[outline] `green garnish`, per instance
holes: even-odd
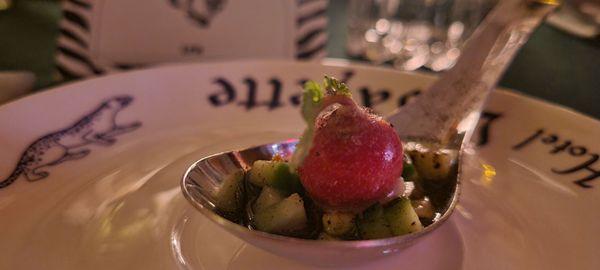
[[[301,106],[302,115],[307,124],[309,128],[313,126],[316,118],[320,110],[322,100],[324,96],[324,92],[322,86],[313,81],[309,81],[305,83],[302,98],[302,108]]]
[[[325,76],[324,81],[324,86],[326,90],[328,95],[338,95],[351,96],[351,93],[347,85],[342,82],[339,81],[333,77]]]
[[[413,175],[416,174],[416,170],[413,164],[412,160],[409,155],[405,154],[404,153],[403,164],[403,168],[402,177],[406,180],[410,181],[411,180]]]
[[[323,99],[327,93],[328,96],[337,95],[351,96],[351,93],[347,85],[332,77],[325,76],[323,84],[322,86],[314,81],[309,81],[305,83],[302,96],[302,104],[301,109],[302,115],[307,125],[307,127],[300,138],[300,140],[296,147],[290,163],[291,170],[295,171],[297,167],[301,164],[304,159],[308,154],[312,146],[312,142],[314,134],[314,127],[315,121],[321,109]]]

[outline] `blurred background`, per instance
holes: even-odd
[[[496,4],[493,0],[292,0],[298,15],[294,17],[284,12],[281,20],[293,20],[297,25],[297,44],[295,53],[281,52],[280,58],[295,58],[301,60],[318,61],[324,57],[342,58],[409,71],[436,73],[450,68],[461,52],[461,46],[485,15]],[[94,4],[111,2],[111,0],[0,0],[0,103],[70,81],[158,63],[182,60],[176,56],[152,55],[147,62],[132,57],[131,63],[105,63],[106,56],[88,59],[68,48],[62,42],[69,42],[87,45],[88,40],[80,38],[76,29],[65,28],[65,22],[87,27],[87,19],[99,17]],[[501,81],[500,85],[568,107],[596,118],[600,117],[600,0],[572,0],[567,2],[532,37],[519,54]],[[237,0],[161,0],[178,10],[185,10],[188,17],[207,28],[211,18],[221,10],[223,5]],[[211,57],[189,58],[197,61],[224,58],[271,58],[273,55],[262,55],[260,48],[226,56],[214,52]],[[183,48],[186,55],[203,50],[192,46]],[[69,58],[85,62],[84,68],[69,64]],[[132,25],[139,19],[123,11],[124,18],[131,17]],[[127,59],[127,51],[118,51],[121,58]],[[76,12],[81,9],[84,15]]]

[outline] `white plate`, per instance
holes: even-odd
[[[38,163],[52,165],[35,170],[33,165],[22,166],[25,172],[12,184],[0,190],[0,269],[309,269],[306,265],[275,256],[246,244],[207,221],[186,202],[179,189],[179,180],[187,165],[204,155],[298,136],[303,126],[293,96],[300,92],[299,80],[318,79],[324,74],[347,76],[357,98],[363,100],[367,92],[377,112],[387,113],[412,94],[432,81],[430,77],[336,62],[328,65],[285,62],[233,62],[223,63],[177,65],[114,75],[67,85],[0,106],[0,173],[7,178],[28,147]],[[355,269],[596,269],[600,264],[600,213],[594,208],[600,204],[599,122],[564,109],[509,92],[498,91],[493,94],[475,140],[486,144],[470,150],[460,205],[447,223],[423,241],[403,252]],[[56,138],[69,147],[73,160],[57,161],[65,150],[56,145],[47,149],[30,146],[39,137],[62,129],[69,130],[40,140],[51,141]],[[133,103],[110,101],[114,96],[130,96]],[[87,116],[86,120],[99,120],[86,127],[73,124]],[[37,181],[26,180],[44,176],[44,170],[49,176]],[[116,134],[112,122],[123,128]],[[99,107],[97,116],[90,114]],[[588,177],[589,181],[576,181]]]

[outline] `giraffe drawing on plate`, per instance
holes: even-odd
[[[141,126],[141,122],[134,122],[126,124],[116,124],[116,115],[123,109],[130,105],[133,100],[132,96],[115,96],[101,103],[101,105],[92,112],[83,117],[70,127],[45,135],[35,141],[28,146],[21,156],[15,168],[8,178],[0,182],[0,188],[4,188],[10,185],[22,175],[29,181],[34,181],[43,179],[49,176],[48,167],[57,165],[66,161],[80,159],[86,156],[90,153],[90,149],[85,146],[93,145],[110,146],[116,142],[115,136],[133,131]]]

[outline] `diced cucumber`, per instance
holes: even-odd
[[[413,151],[409,152],[417,172],[418,172],[421,177],[427,180],[440,181],[448,180],[456,158],[456,154],[450,152],[429,150],[423,151]]]
[[[277,189],[266,186],[262,189],[262,190],[259,196],[254,204],[254,211],[257,212],[261,212],[268,207],[280,202],[285,199],[285,196],[278,190]]]
[[[423,227],[417,215],[412,207],[411,202],[408,198],[401,197],[393,200],[384,206],[377,204],[372,206],[363,212],[358,222],[358,227],[360,235],[362,239],[372,239],[385,238],[394,236],[398,236],[422,230]]]
[[[279,234],[292,233],[304,229],[307,225],[307,218],[302,199],[296,192],[283,200],[260,211],[255,213],[253,222],[256,228],[259,230],[271,233],[281,233]]]
[[[278,166],[276,173],[275,172],[275,177],[268,185],[288,193],[294,193],[301,192],[303,189],[299,176],[295,173],[292,173],[288,164],[283,162],[282,165]]]
[[[275,167],[278,163],[272,161],[264,160],[256,160],[252,165],[251,169],[248,174],[248,180],[253,184],[261,187],[265,186],[267,181],[273,177],[275,171]]]
[[[220,210],[226,212],[233,212],[237,211],[242,208],[243,201],[242,186],[244,175],[244,171],[238,171],[227,176],[224,181],[216,196],[216,207]]]
[[[302,188],[299,178],[296,174],[291,172],[289,165],[285,162],[279,161],[258,160],[253,163],[252,168],[249,173],[249,181],[255,185],[263,187],[264,186],[270,186],[278,189],[290,194],[295,192],[299,192]]]
[[[375,204],[363,212],[358,222],[359,235],[363,239],[372,239],[385,238],[393,236],[392,232],[386,219],[385,219],[383,207],[379,204]]]
[[[350,233],[355,230],[355,215],[351,213],[334,212],[332,213],[327,213],[323,214],[322,218],[322,222],[325,233],[332,236],[342,236]]]
[[[418,216],[415,212],[411,204],[410,199],[401,197],[392,201],[386,205],[383,211],[384,216],[389,225],[389,227],[393,235],[397,236],[415,232],[422,230],[423,228]]]

